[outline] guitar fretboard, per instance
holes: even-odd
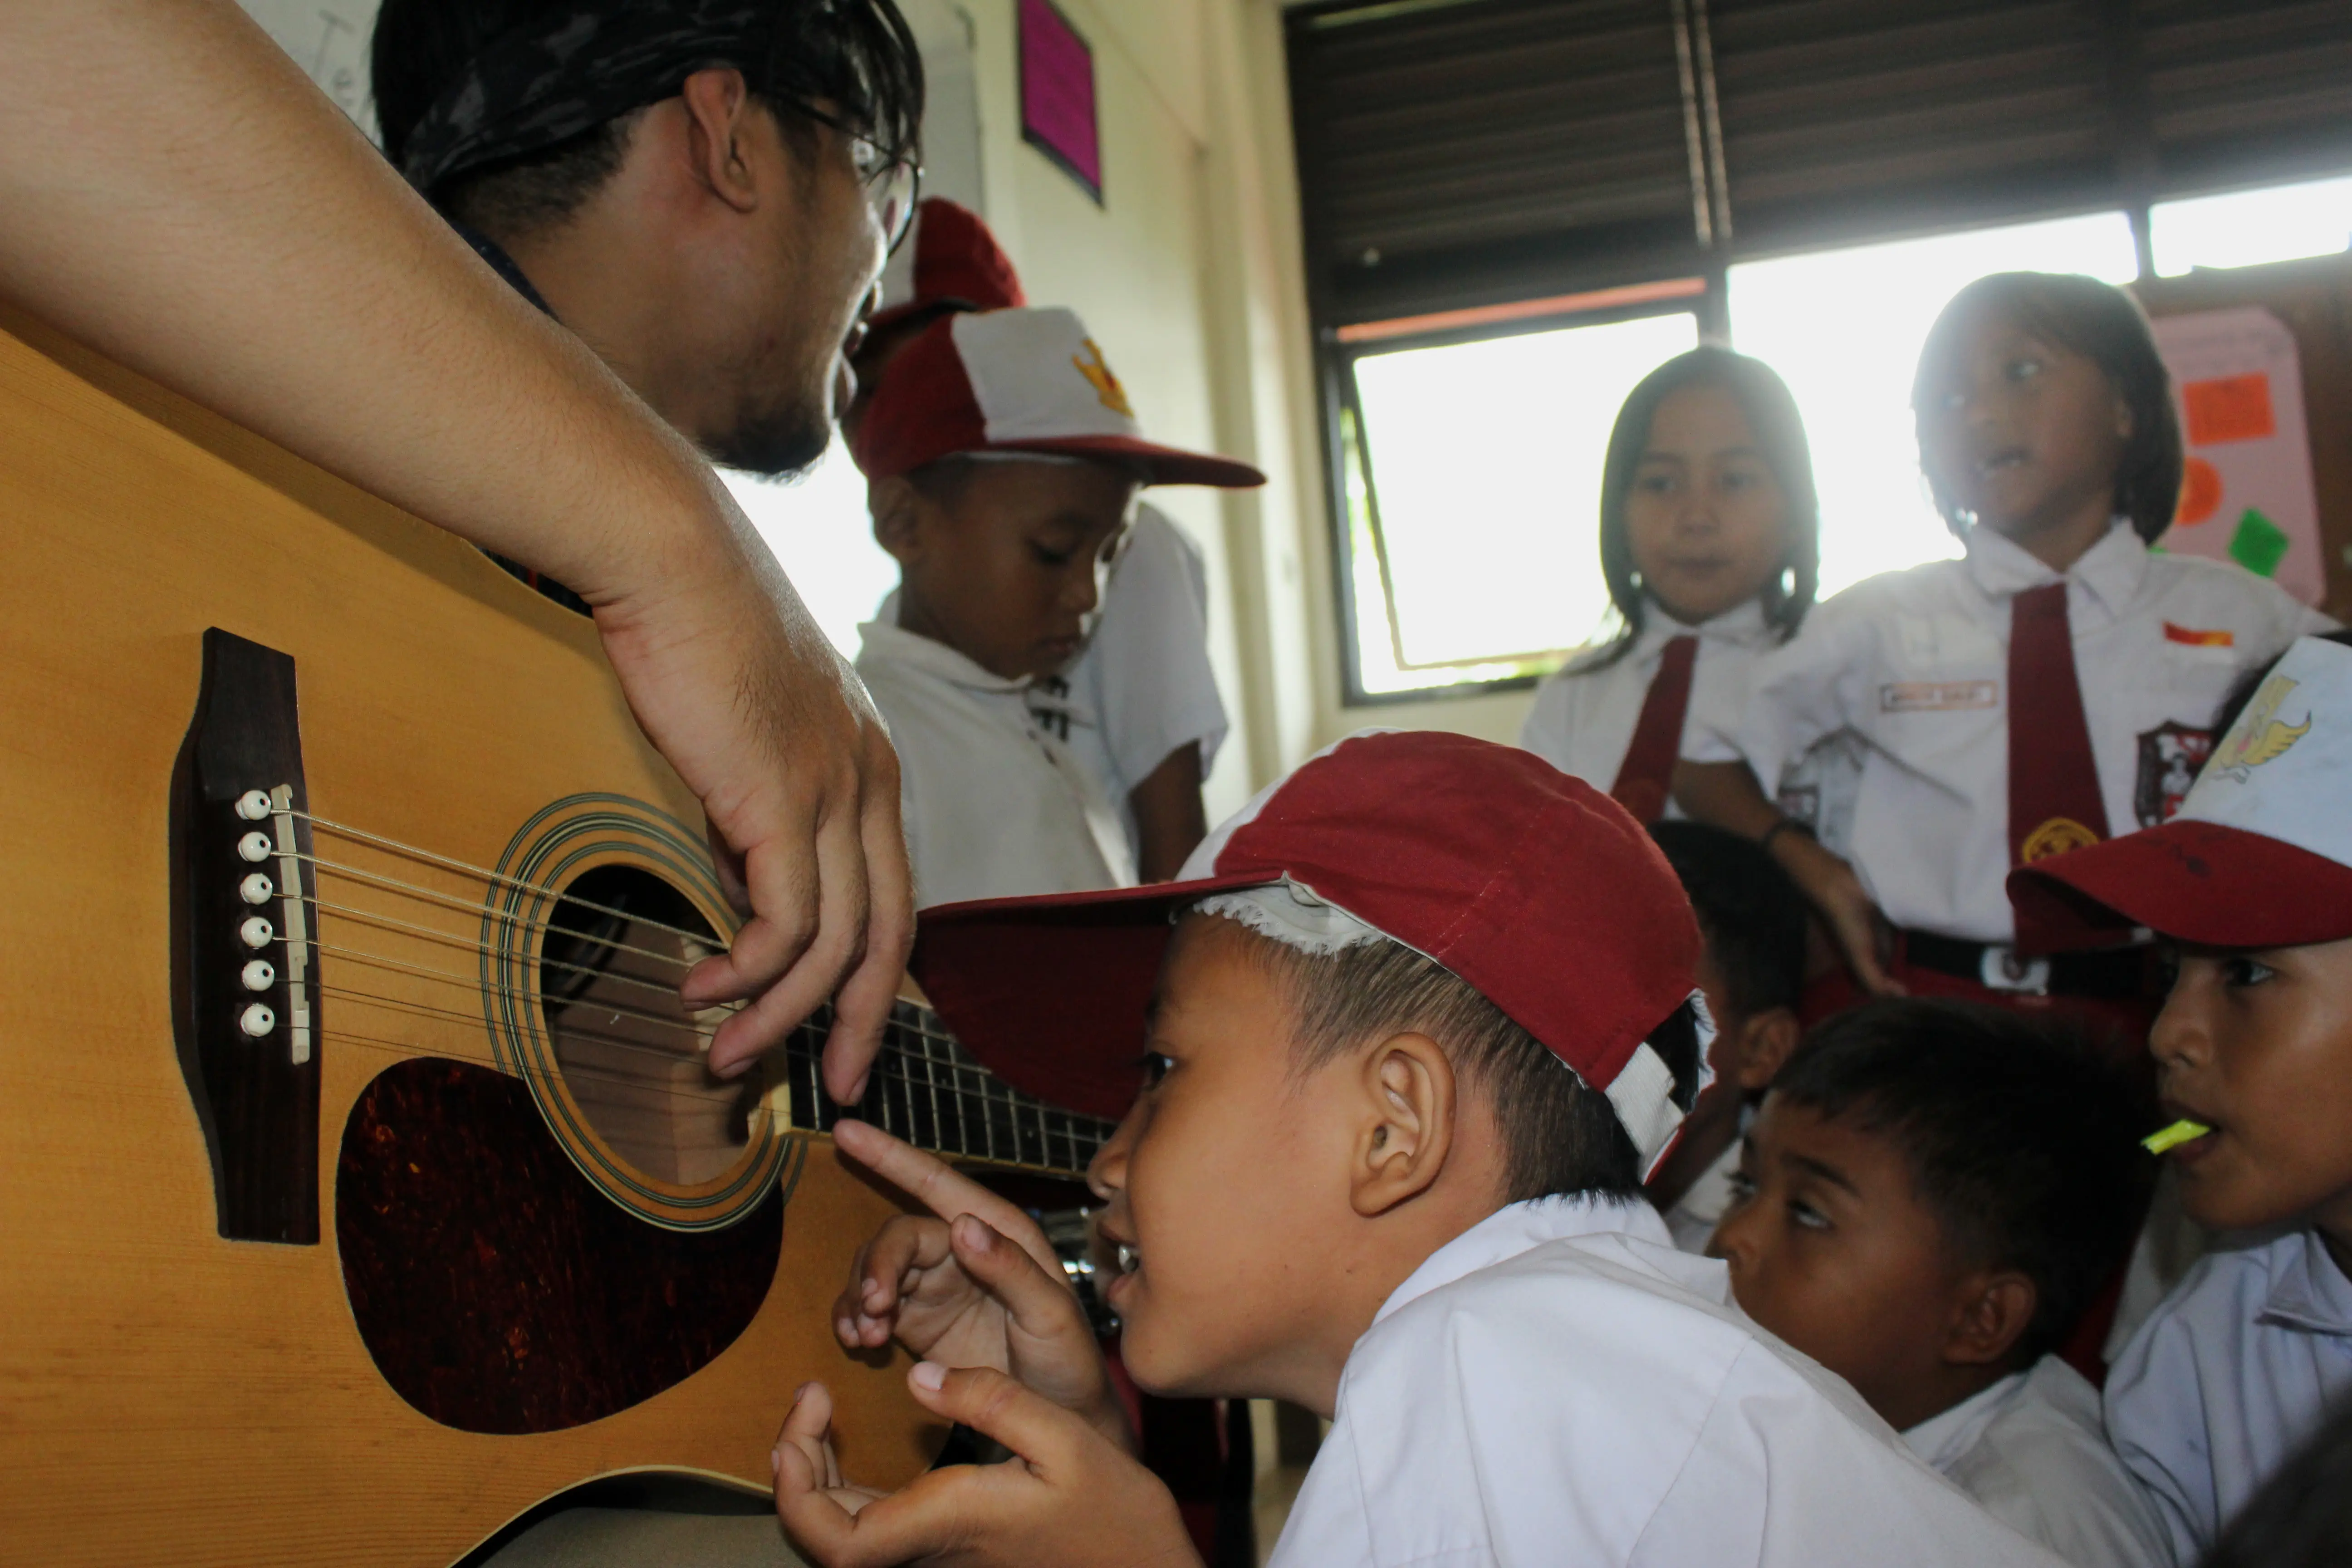
[[[946,1032],[937,1014],[904,1000],[896,1005],[863,1101],[854,1110],[839,1106],[824,1091],[818,1058],[832,1016],[827,1007],[790,1036],[782,1054],[793,1128],[826,1132],[843,1117],[854,1115],[915,1145],[961,1163],[993,1165],[1078,1179],[1116,1127],[1112,1121],[1058,1110],[1013,1089],[989,1072]]]

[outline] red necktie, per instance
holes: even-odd
[[[2009,835],[2013,867],[2103,841],[2108,835],[2108,825],[2083,706],[2070,628],[2066,584],[2062,582],[2018,593],[2012,602],[2008,673],[2009,775]],[[2035,954],[2114,944],[2125,928],[2093,914],[2039,905],[2017,913],[2016,945],[2021,953]]]
[[[1659,670],[1653,679],[1625,755],[1610,795],[1646,826],[1664,814],[1679,751],[1693,676],[1698,638],[1682,634],[1665,643]]]

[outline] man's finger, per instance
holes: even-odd
[[[918,1401],[936,1414],[993,1438],[1013,1451],[1042,1475],[1067,1474],[1082,1447],[1103,1439],[1082,1417],[1042,1397],[1005,1373],[991,1368],[950,1369],[931,1362],[920,1362],[908,1371],[908,1384]]]
[[[735,1075],[755,1056],[769,1048],[826,1001],[864,942],[866,886],[861,848],[856,838],[836,828],[824,828],[817,835],[814,857],[819,890],[819,928],[789,956],[789,961],[749,1005],[726,1021],[713,1037],[710,1070],[723,1077]],[[741,955],[760,921],[756,920],[739,932],[733,952]],[[797,873],[791,883],[796,892],[800,885]],[[747,962],[743,973],[755,973]]]
[[[863,959],[836,993],[835,1026],[823,1050],[823,1069],[827,1090],[841,1104],[854,1104],[863,1098],[867,1073],[878,1050],[915,935],[914,895],[894,783],[888,783],[887,796],[877,784],[877,799],[864,813],[861,826],[867,898]]]
[[[880,1130],[853,1119],[844,1119],[833,1130],[836,1145],[850,1158],[917,1200],[942,1219],[951,1220],[967,1214],[978,1215],[1000,1235],[1010,1238],[1045,1268],[1058,1268],[1058,1262],[1041,1231],[1024,1211],[936,1158]]]

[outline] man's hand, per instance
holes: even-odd
[[[751,1001],[713,1039],[713,1068],[736,1069],[839,987],[824,1081],[837,1099],[854,1100],[873,1058],[911,934],[911,889],[898,824],[897,767],[872,707],[700,455],[655,416],[593,353],[502,284],[231,0],[16,0],[0,32],[0,298],[394,504],[564,583],[588,599],[636,719],[701,801],[747,921],[733,950],[689,976],[689,1002]]]
[[[924,1204],[932,1215],[894,1216],[859,1250],[833,1315],[837,1336],[849,1349],[876,1348],[895,1338],[919,1357],[961,1367],[984,1367],[1005,1373],[1055,1404],[1077,1415],[1114,1446],[1131,1452],[1135,1443],[1091,1327],[1045,1236],[1024,1213],[932,1157],[869,1125],[849,1120],[835,1126],[835,1140],[844,1153]]]
[[[907,1563],[1033,1568],[1200,1568],[1173,1498],[1156,1478],[1079,1417],[1035,1394],[993,1369],[950,1370],[928,1361],[909,1369],[908,1384],[918,1402],[945,1420],[970,1426],[1012,1448],[1014,1458],[997,1465],[952,1467],[929,1472],[896,1495],[844,1484],[829,1439],[830,1397],[820,1384],[803,1387],[783,1426],[774,1456],[776,1505],[781,1523],[796,1546],[823,1568],[855,1568]]]
[[[690,1007],[748,1000],[714,1035],[709,1062],[716,1074],[735,1077],[830,995],[837,1005],[824,1061],[827,1089],[845,1104],[859,1100],[913,940],[912,888],[900,826],[898,761],[866,690],[813,623],[764,546],[741,522],[732,550],[710,550],[708,568],[595,605],[606,650],[641,726],[703,804],[721,881],[745,921],[728,952],[706,960],[688,975],[682,993]],[[713,478],[714,500],[740,522]]]

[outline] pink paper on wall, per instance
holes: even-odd
[[[2158,347],[2171,374],[2187,447],[2186,471],[2176,521],[2158,542],[2168,552],[2234,562],[2273,580],[2301,601],[2316,605],[2325,595],[2325,579],[2297,347],[2290,331],[2265,308],[2245,307],[2158,318],[2152,324]]]
[[[1098,203],[1102,200],[1102,174],[1094,67],[1090,47],[1049,0],[1019,0],[1019,39],[1024,137],[1075,177]]]

